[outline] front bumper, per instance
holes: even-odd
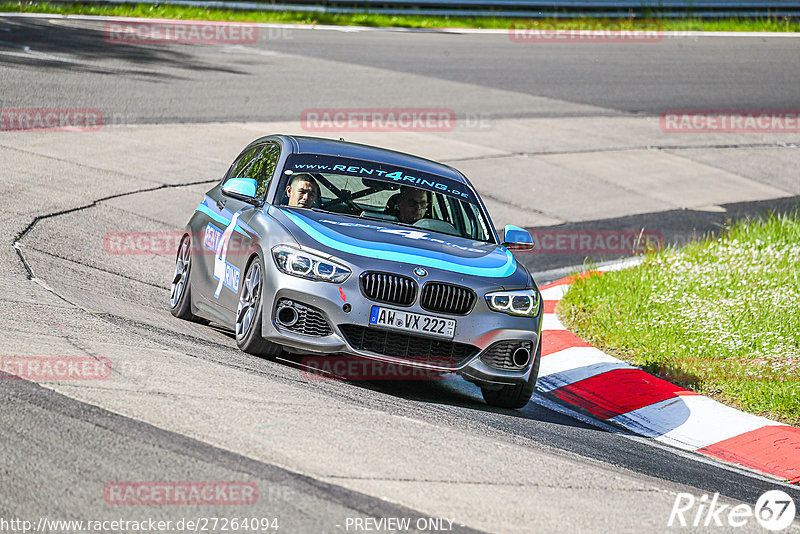
[[[455,315],[431,312],[419,306],[419,294],[411,306],[401,306],[376,302],[364,297],[359,284],[359,273],[355,272],[341,285],[295,277],[280,272],[274,265],[268,266],[263,291],[263,309],[262,336],[267,340],[283,346],[291,352],[314,354],[345,354],[442,373],[457,372],[470,381],[486,384],[517,384],[528,380],[540,338],[542,310],[534,318],[512,316],[490,310],[483,297],[484,291],[478,289],[475,305],[467,315]],[[450,340],[370,326],[369,321],[371,308],[377,306],[456,320],[455,336]],[[288,328],[280,325],[276,316],[279,308],[287,305],[287,301],[312,311],[314,327],[301,334],[302,328]],[[508,359],[498,358],[498,347],[507,348],[504,342],[518,343],[529,348],[531,356],[524,365],[508,365]],[[397,346],[405,343],[408,348],[405,355],[398,355]],[[319,316],[313,314],[320,314],[330,329],[320,328]],[[455,356],[451,358],[429,357],[446,353]],[[449,345],[456,345],[450,353]]]

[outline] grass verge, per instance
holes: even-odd
[[[118,5],[107,5],[74,3],[70,4],[20,1],[12,2],[0,2],[0,12],[17,12],[163,18],[185,20],[199,20],[338,25],[348,25],[380,27],[433,28],[468,28],[509,29],[513,24],[515,28],[552,30],[561,29],[696,31],[796,32],[800,31],[800,20],[784,18],[700,20],[696,19],[669,19],[650,21],[635,19],[594,19],[524,20],[499,17],[474,18],[464,17],[396,16],[373,14],[335,14],[282,11],[278,12],[207,9],[183,6],[140,4]]]
[[[557,312],[562,320],[570,329],[599,348],[662,378],[737,408],[800,427],[800,219],[796,212],[792,215],[772,215],[764,219],[731,223],[719,238],[695,242],[681,249],[669,249],[647,255],[642,264],[634,268],[592,276],[576,281],[560,303]]]

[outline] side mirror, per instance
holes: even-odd
[[[255,179],[249,178],[229,178],[223,185],[221,190],[224,195],[246,202],[256,205],[261,203],[256,198],[257,183]]]
[[[506,225],[503,234],[503,246],[513,251],[528,251],[533,250],[534,246],[532,235],[526,230],[517,226],[511,225]]]

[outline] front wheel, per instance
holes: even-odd
[[[237,308],[236,317],[236,344],[243,351],[254,355],[275,356],[281,352],[280,346],[263,339],[261,335],[263,310],[262,301],[262,296],[264,281],[264,269],[263,262],[260,256],[254,256],[246,270]]]
[[[536,382],[537,381],[541,355],[541,339],[540,337],[529,379],[525,383],[512,385],[504,385],[500,389],[492,390],[481,388],[482,395],[487,404],[497,407],[516,409],[521,408],[527,405],[534,391]]]

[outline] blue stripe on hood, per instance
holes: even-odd
[[[288,218],[310,237],[325,246],[355,255],[424,266],[469,275],[497,278],[509,276],[517,270],[517,264],[512,254],[506,248],[498,247],[486,255],[474,258],[462,258],[442,252],[429,251],[415,247],[382,242],[360,240],[343,234],[312,219],[285,210],[281,210]]]

